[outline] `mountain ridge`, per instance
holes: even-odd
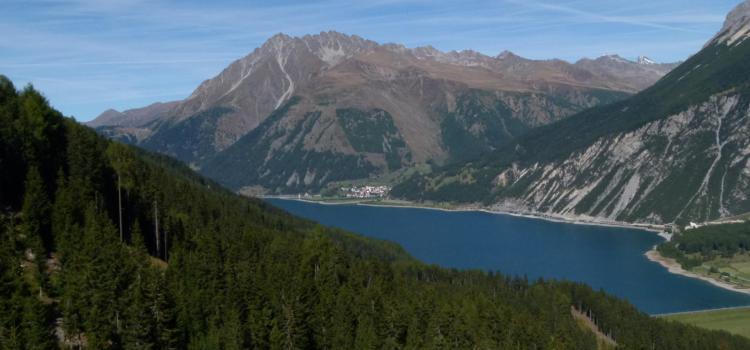
[[[729,41],[722,38],[744,36],[744,25],[736,26],[737,13],[745,13],[746,1],[728,16],[726,28],[738,28],[735,33],[724,30],[698,52],[651,87],[628,99],[605,106],[591,109],[556,123],[533,130],[513,144],[480,161],[452,168],[432,175],[416,176],[393,189],[395,195],[415,199],[476,201],[507,210],[529,211],[551,215],[581,216],[630,222],[663,223],[710,220],[750,211],[750,202],[745,194],[750,184],[747,141],[750,111],[749,65],[745,58],[750,52],[748,41]]]
[[[381,44],[358,37],[334,32],[299,37],[277,34],[248,55],[234,62],[216,76],[205,81],[185,100],[117,113],[109,111],[89,124],[104,135],[177,157],[237,190],[260,185],[270,193],[290,193],[296,191],[319,191],[327,188],[335,171],[329,164],[356,164],[351,171],[346,170],[338,180],[366,179],[393,173],[427,162],[444,163],[475,158],[532,128],[552,122],[591,107],[616,101],[646,87],[671,69],[673,65],[649,65],[612,57],[571,63],[559,60],[529,60],[506,51],[494,57],[470,50],[443,52],[429,46],[410,48],[397,44]],[[295,96],[301,99],[287,111],[291,114],[274,120],[279,123],[263,130],[284,130],[273,137],[254,137],[256,144],[240,142],[268,121],[273,113]],[[353,135],[346,128],[347,118],[359,118],[361,122],[394,124],[390,135]],[[389,145],[358,147],[355,139],[365,136],[372,140],[387,138],[399,145],[393,150]],[[286,158],[288,163],[307,164],[306,168],[266,168],[269,159]],[[313,115],[319,115],[294,137],[295,127]],[[264,153],[250,156],[247,150],[238,150],[239,145]],[[338,111],[358,110],[357,115],[345,112],[346,117],[338,116]],[[318,167],[312,158],[329,165]],[[249,162],[250,157],[261,161]]]
[[[308,34],[301,37],[293,37],[283,33],[278,33],[274,35],[248,55],[233,62],[215,77],[204,80],[199,85],[190,95],[183,100],[164,102],[157,102],[145,107],[127,109],[122,111],[109,109],[85,124],[95,127],[106,125],[117,125],[111,115],[112,111],[122,113],[138,111],[157,105],[175,104],[181,101],[191,100],[199,97],[205,90],[209,90],[214,81],[223,81],[223,75],[231,71],[235,65],[254,61],[252,56],[260,51],[281,45],[286,42],[297,40],[303,40],[306,44],[309,40],[324,41],[330,41],[334,38],[346,38],[362,43],[368,50],[378,45],[394,51],[408,52],[420,59],[436,58],[440,62],[468,65],[466,66],[481,65],[481,61],[509,59],[536,62],[562,62],[574,65],[587,61],[599,61],[609,59],[627,63],[633,63],[641,65],[657,65],[672,66],[678,63],[658,63],[645,56],[640,56],[635,60],[629,60],[616,54],[607,54],[594,58],[582,58],[573,63],[554,58],[550,59],[528,59],[506,50],[493,57],[470,49],[446,51],[441,51],[429,45],[410,48],[400,44],[389,43],[381,44],[353,35],[344,34],[334,31],[330,31],[312,35]],[[325,47],[318,55],[320,59],[332,66],[338,64],[341,59],[352,56],[351,52],[347,54],[346,50],[340,51],[331,51],[331,47]],[[237,88],[241,81],[248,78],[249,72],[245,72],[241,77],[223,96]],[[138,126],[144,123],[123,123],[129,126]],[[277,101],[277,108],[281,104]]]
[[[741,3],[729,13],[720,31],[705,45],[707,46],[713,43],[721,43],[732,46],[742,42],[750,35],[750,2],[745,1]]]

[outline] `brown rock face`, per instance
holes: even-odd
[[[537,61],[525,59],[508,52],[492,57],[474,51],[442,52],[430,47],[409,48],[393,44],[382,44],[332,31],[298,38],[277,34],[247,56],[233,63],[217,76],[202,83],[187,99],[124,112],[108,111],[89,124],[105,134],[177,157],[211,175],[218,170],[217,179],[234,188],[261,185],[276,193],[321,188],[333,180],[331,165],[346,157],[357,170],[336,180],[380,175],[425,162],[444,162],[469,159],[490,151],[528,129],[555,121],[590,107],[614,101],[645,88],[666,74],[673,66],[629,61],[615,56],[569,63],[558,60]],[[288,161],[307,165],[270,182],[263,179],[281,170],[269,165],[269,160],[294,155]],[[344,123],[348,117],[370,126],[369,130],[347,129]],[[250,176],[231,175],[233,180],[224,179],[222,173],[254,173]],[[293,105],[277,113],[296,96]]]

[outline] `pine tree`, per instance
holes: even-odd
[[[47,306],[43,304],[33,296],[27,297],[24,309],[22,325],[24,341],[26,349],[36,349],[40,350],[49,349],[55,349],[56,345],[54,339],[52,327],[52,320]]]
[[[137,259],[142,259],[144,263],[149,258],[145,243],[145,239],[138,220],[135,220],[131,225],[131,244],[130,242],[131,247],[134,252],[133,256]]]
[[[37,258],[37,262],[41,264],[46,253],[44,247],[51,247],[50,220],[50,210],[51,208],[49,198],[45,190],[43,181],[37,167],[30,167],[27,173],[25,184],[25,192],[22,210],[23,216],[23,232],[26,237],[27,246]]]
[[[379,349],[381,345],[377,332],[375,328],[374,322],[372,318],[367,316],[363,316],[365,317],[360,318],[356,331],[355,342],[355,348],[360,349]]]
[[[288,346],[285,335],[280,326],[277,318],[273,318],[271,330],[269,336],[269,349],[276,350],[280,350],[293,349]]]
[[[222,327],[224,331],[223,336],[224,349],[229,350],[240,350],[246,348],[245,339],[245,333],[242,322],[239,308],[239,304],[226,309],[222,316]]]
[[[78,228],[78,211],[74,201],[64,173],[61,168],[58,172],[56,184],[56,190],[52,209],[51,228],[55,249],[62,255],[63,261],[68,254],[74,254],[76,250],[80,248],[81,235]]]
[[[0,297],[0,330],[0,348],[5,349],[10,349],[19,347],[21,341],[19,331],[21,326],[18,315],[18,296],[17,292],[22,282],[19,277],[20,275],[20,265],[14,249],[15,243],[14,237],[15,233],[5,222],[6,217],[0,214],[0,235]]]
[[[122,326],[118,323],[122,311],[120,296],[126,288],[129,277],[124,265],[126,259],[122,252],[122,245],[118,242],[116,230],[106,216],[89,207],[86,213],[86,221],[82,251],[84,255],[89,259],[83,270],[82,276],[85,282],[82,298],[86,301],[83,322],[89,344],[92,348],[99,348],[116,341]]]
[[[118,214],[118,223],[121,242],[124,241],[123,212],[123,202],[122,193],[123,189],[129,189],[133,187],[135,183],[134,168],[134,156],[132,150],[128,147],[119,143],[114,142],[109,144],[106,151],[108,159],[114,170],[117,178]]]
[[[52,109],[45,98],[31,86],[27,86],[18,97],[20,118],[17,119],[16,130],[21,136],[23,154],[27,164],[31,167],[37,167],[43,177],[48,176],[54,176],[54,172],[59,168],[60,159],[55,156],[63,144],[61,129],[62,118],[60,114]]]
[[[17,101],[17,92],[12,82],[4,76],[0,75],[0,140],[4,140],[0,144],[0,181],[0,208],[10,207],[16,209],[20,206],[22,198],[23,187],[17,185],[21,184],[25,175],[25,163],[22,156],[21,146],[22,142],[16,127],[19,115]]]
[[[123,333],[122,337],[124,349],[150,349],[155,348],[155,319],[152,311],[153,297],[147,290],[150,277],[147,269],[136,271],[136,278],[133,284],[127,289],[127,307],[124,315]]]
[[[255,294],[251,298],[247,304],[249,308],[246,326],[250,333],[251,343],[253,349],[268,349],[270,345],[271,332],[273,327],[273,313],[271,309],[263,298]]]
[[[127,288],[124,298],[125,309],[123,313],[122,340],[124,349],[149,349],[157,347],[156,328],[156,322],[153,311],[155,302],[154,273],[148,263],[148,255],[143,242],[143,236],[137,221],[132,224],[130,255],[132,270],[130,274],[134,275],[134,279]]]
[[[167,282],[163,272],[158,270],[153,274],[154,280],[153,286],[154,288],[154,302],[153,307],[156,324],[156,332],[158,340],[158,348],[167,350],[180,348],[177,326],[177,319],[175,313],[175,305],[170,290],[166,284]]]

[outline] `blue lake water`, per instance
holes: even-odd
[[[663,240],[654,233],[635,229],[580,225],[480,212],[451,212],[414,208],[379,207],[358,205],[327,205],[290,200],[268,199],[269,202],[293,214],[361,234],[398,243],[416,258],[424,262],[454,268],[498,271],[508,275],[525,275],[530,278],[562,279],[581,282],[628,300],[644,312],[654,314],[750,305],[750,296],[718,288],[706,282],[668,273],[666,269],[646,258],[644,253]]]

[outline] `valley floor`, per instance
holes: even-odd
[[[707,329],[722,330],[735,334],[750,338],[750,307],[744,307],[740,308],[733,308],[717,310],[709,310],[696,312],[661,315],[659,317],[684,323],[690,324]]]

